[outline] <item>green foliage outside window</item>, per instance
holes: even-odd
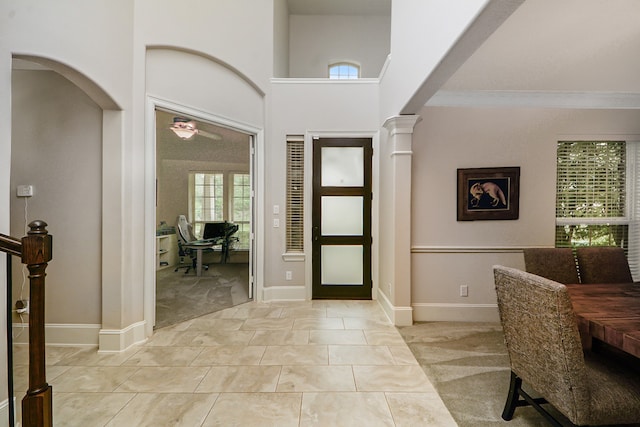
[[[628,225],[619,223],[626,218],[626,145],[624,141],[560,141],[558,145],[557,168],[556,216],[562,225],[556,226],[556,246],[561,247],[590,246],[618,246],[626,248],[628,240]]]

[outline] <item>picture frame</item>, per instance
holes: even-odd
[[[489,167],[485,168],[475,168],[457,169],[457,221],[488,220],[516,220],[519,216],[519,199],[520,167]]]

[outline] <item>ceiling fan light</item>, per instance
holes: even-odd
[[[196,123],[180,117],[174,117],[173,125],[169,127],[177,136],[184,140],[192,138],[196,134],[198,133],[198,129],[196,127]]]

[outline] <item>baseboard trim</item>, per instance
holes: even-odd
[[[500,322],[497,304],[457,304],[435,303],[420,303],[418,304],[413,304],[414,314],[414,321],[458,321],[481,322]]]
[[[99,332],[99,353],[115,353],[123,351],[131,347],[131,346],[145,342],[147,339],[145,331],[146,321],[140,321],[120,330],[114,329],[101,329]]]
[[[65,346],[98,346],[98,334],[102,325],[96,324],[45,324],[45,336],[46,344],[50,345]],[[13,341],[17,344],[25,344],[29,342],[29,327],[28,323],[13,323],[12,328],[14,333],[14,337]]]
[[[383,310],[394,326],[409,326],[413,324],[413,307],[397,307],[393,305],[384,292],[378,291],[377,294],[377,300]]]
[[[263,287],[263,301],[267,302],[272,301],[305,301],[307,298],[307,291],[305,286],[299,285],[301,286],[281,286]]]

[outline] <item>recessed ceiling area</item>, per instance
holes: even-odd
[[[156,114],[156,150],[158,159],[220,161],[224,157],[223,161],[229,163],[248,163],[250,135],[186,115],[157,109]],[[175,117],[187,118],[194,121],[198,130],[204,131],[187,140],[181,139],[170,129]],[[215,135],[214,139],[209,135]]]
[[[614,0],[610,1],[594,0],[527,0],[472,54],[442,87],[447,90],[591,91],[640,92],[640,26],[637,22],[640,15],[640,2],[636,0]]]

